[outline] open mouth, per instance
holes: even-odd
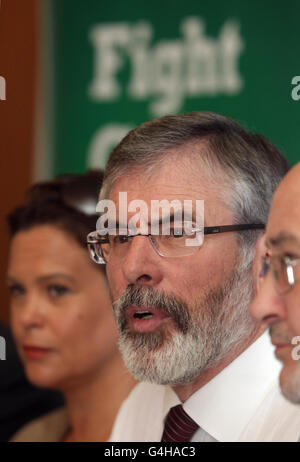
[[[133,317],[139,319],[150,319],[154,317],[154,314],[148,311],[143,311],[139,312],[135,312]]]
[[[165,311],[159,308],[155,307],[151,307],[141,306],[142,307],[134,306],[130,306],[126,308],[126,316],[128,320],[130,328],[134,331],[141,332],[145,332],[152,331],[158,328],[162,323],[167,321],[171,317]]]

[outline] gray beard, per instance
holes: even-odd
[[[209,291],[196,301],[193,307],[189,307],[185,302],[177,297],[155,291],[152,287],[129,286],[118,301],[113,303],[115,317],[120,334],[119,347],[125,364],[137,380],[170,385],[187,384],[221,361],[230,350],[237,348],[251,336],[256,326],[249,313],[249,307],[253,294],[253,285],[250,269],[240,262],[235,269],[226,283],[221,287]],[[159,307],[173,318],[173,325],[171,329],[165,325],[153,332],[148,333],[130,332],[125,315],[125,308],[130,305]]]

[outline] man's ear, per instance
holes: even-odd
[[[265,243],[265,232],[264,234],[260,236],[256,244],[255,251],[255,255],[254,257],[252,270],[254,285],[255,291],[256,293],[258,289],[261,281],[262,262],[262,258],[266,255],[267,251],[267,249]]]

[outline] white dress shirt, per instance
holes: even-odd
[[[226,442],[297,442],[300,435],[300,407],[288,402],[281,394],[278,382],[278,378],[281,366],[274,356],[274,348],[270,342],[268,334],[264,333],[261,337],[210,381],[198,390],[183,404],[183,408],[188,414],[200,427],[191,439],[192,442],[211,442],[215,441]],[[159,442],[162,436],[165,418],[170,408],[181,402],[175,393],[170,387],[148,383],[139,383],[120,407],[109,442]]]

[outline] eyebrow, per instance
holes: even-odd
[[[161,225],[165,223],[166,223],[169,219],[171,224],[174,223],[174,220],[176,213],[173,213],[169,215],[168,214],[161,218],[157,221],[153,219],[153,225],[157,224]],[[185,213],[184,214],[182,209],[181,218],[190,221],[195,221],[195,219],[194,212],[185,211]],[[124,223],[119,223],[119,221],[116,221],[116,228],[124,229],[128,227],[123,224]],[[146,224],[151,225],[151,221]]]
[[[170,224],[172,224],[176,223],[175,219],[176,213],[173,213],[169,215],[168,214],[158,220],[153,220],[153,225],[159,224],[157,225],[162,225],[170,221]],[[181,216],[181,220],[185,219],[188,220],[193,220],[193,214],[189,212],[185,212],[181,211],[182,213],[181,214],[177,214]],[[151,223],[148,223],[148,225],[151,225]]]
[[[300,242],[299,239],[295,236],[289,233],[285,232],[280,232],[277,236],[271,237],[266,239],[266,246],[269,247],[275,247],[285,243],[289,243],[298,244],[299,246]]]

